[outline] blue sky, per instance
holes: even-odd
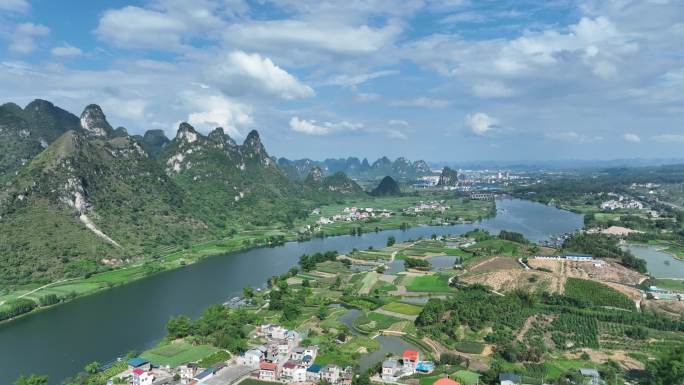
[[[684,8],[679,0],[546,1],[388,0],[311,1],[307,0],[194,0],[104,1],[0,0],[0,100],[24,105],[35,98],[47,99],[77,114],[90,102],[101,105],[113,126],[125,126],[132,134],[159,127],[172,137],[180,121],[188,121],[204,133],[219,125],[239,141],[252,129],[258,129],[272,155],[300,158],[404,156],[435,161],[645,158],[683,157],[684,131]]]

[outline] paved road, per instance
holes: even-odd
[[[242,378],[248,374],[254,369],[248,366],[238,365],[234,365],[225,368],[220,371],[213,377],[203,382],[202,384],[213,385],[228,385],[232,384],[238,380]]]

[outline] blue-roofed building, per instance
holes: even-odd
[[[430,361],[421,361],[416,364],[416,370],[417,372],[426,373],[430,373],[435,370],[434,369],[434,363]]]
[[[306,371],[306,375],[307,381],[317,382],[320,381],[321,377],[321,372],[322,368],[320,365],[314,364],[309,367],[308,367]]]
[[[146,371],[150,370],[151,369],[151,365],[149,361],[139,357],[134,357],[136,358],[132,358],[127,361],[128,367],[128,369],[132,370],[133,369],[140,369]]]

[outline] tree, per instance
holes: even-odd
[[[243,296],[247,298],[253,298],[254,294],[254,289],[251,287],[248,286],[243,288]]]
[[[387,244],[386,242],[387,247],[393,246],[396,242],[396,238],[393,236],[389,236],[387,239]]]
[[[14,385],[47,385],[48,381],[48,376],[44,375],[37,375],[33,374],[29,376],[22,375],[15,381]]]
[[[327,317],[328,313],[327,308],[324,306],[320,306],[317,311],[316,316],[319,320],[323,320]]]
[[[368,374],[364,373],[364,374],[359,375],[352,380],[352,385],[371,385],[371,382],[369,377]]]
[[[100,366],[101,366],[99,362],[94,361],[86,365],[84,368],[85,371],[90,374],[96,374],[99,370]]]
[[[684,385],[684,346],[679,346],[663,354],[658,360],[651,362],[647,365],[647,369],[649,376],[647,384],[652,385]]]
[[[192,333],[193,326],[192,322],[189,317],[183,315],[179,315],[181,316],[174,317],[169,320],[166,326],[167,328],[168,335],[174,338],[180,338],[188,336]]]

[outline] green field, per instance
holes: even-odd
[[[480,376],[478,373],[467,370],[458,370],[452,374],[452,378],[458,381],[463,385],[474,385],[478,384],[478,380]]]
[[[395,302],[384,305],[381,309],[392,312],[401,314],[410,315],[418,315],[422,311],[422,307],[411,304],[405,303]]]
[[[174,367],[190,362],[196,362],[201,360],[216,353],[218,349],[209,345],[203,345],[193,346],[184,342],[179,342],[161,346],[147,351],[141,354],[141,357],[146,359],[155,364],[160,365],[167,365]]]
[[[635,310],[635,305],[633,301],[624,294],[610,287],[600,283],[576,278],[569,278],[565,285],[565,295],[571,298],[586,302],[594,306],[605,306],[621,308],[629,310]]]
[[[653,281],[653,285],[657,286],[657,287],[665,289],[672,290],[684,291],[684,280],[666,279],[657,279]]]
[[[453,290],[448,285],[449,276],[442,274],[432,274],[430,275],[419,276],[410,278],[407,287],[407,291],[420,292],[450,292]]]

